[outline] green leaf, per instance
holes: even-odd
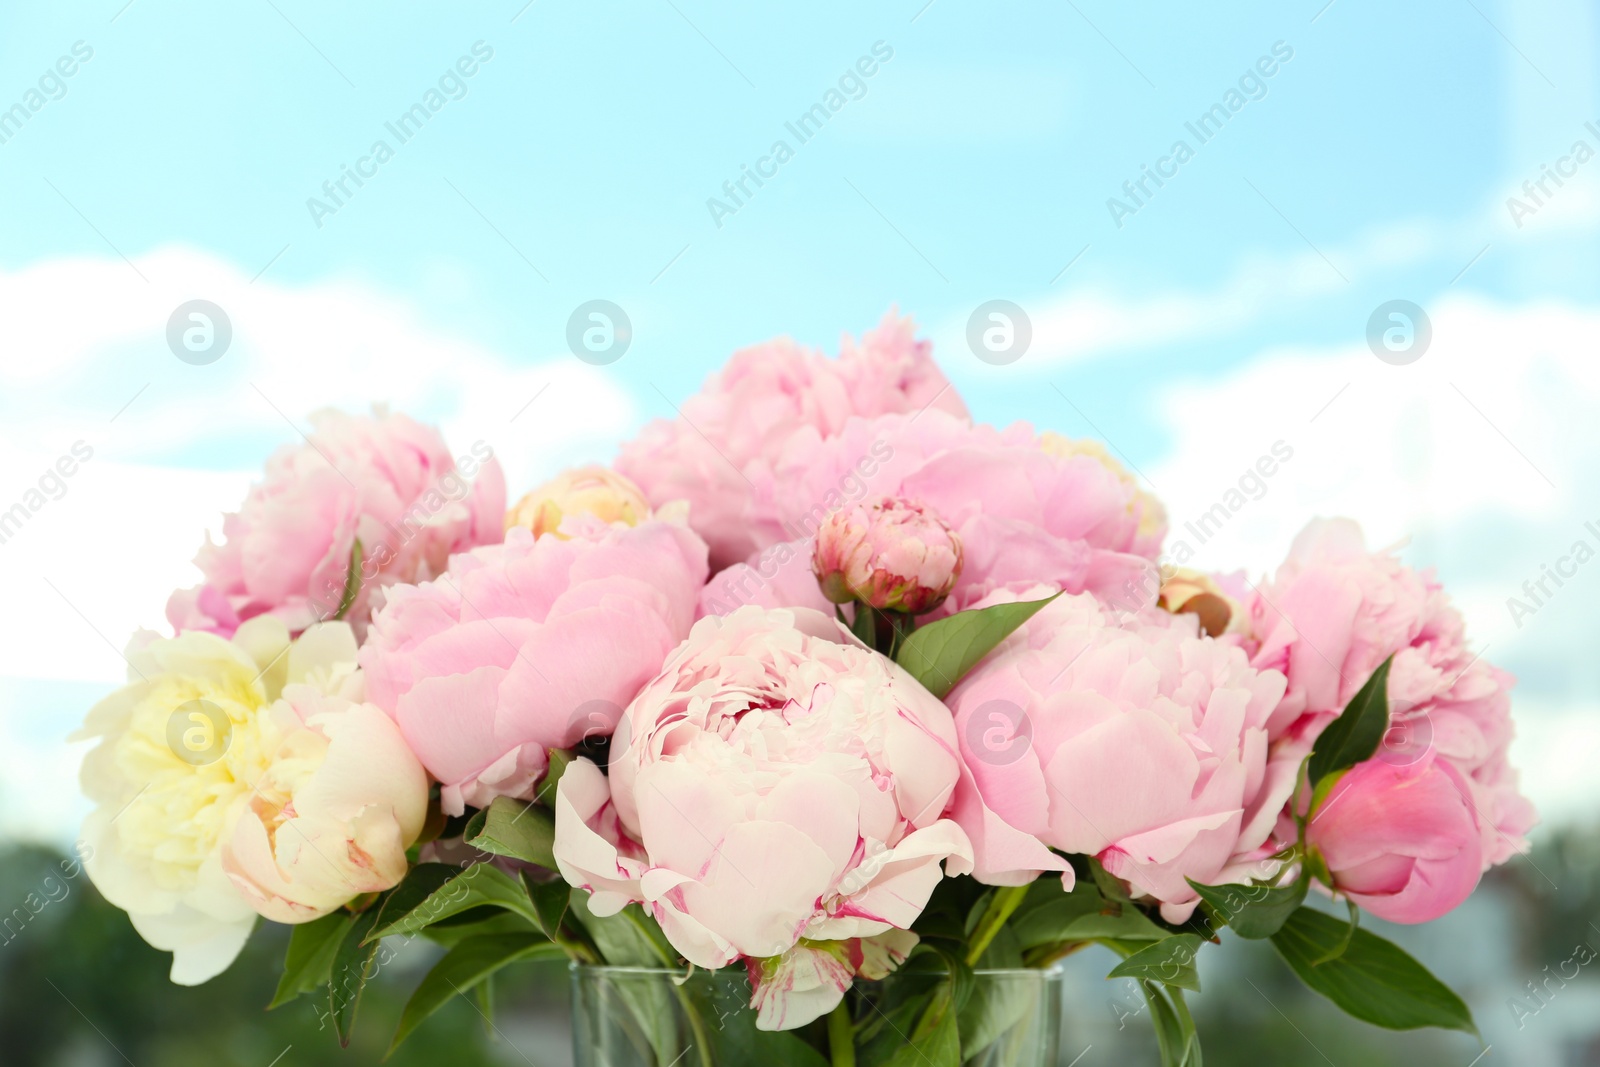
[[[534,924],[520,915],[497,908],[479,907],[428,927],[419,932],[421,936],[449,950],[469,937],[493,935],[520,935],[538,932]]]
[[[595,916],[588,908],[588,892],[575,888],[570,891],[570,914],[587,932],[606,963],[614,966],[669,967],[674,965],[677,955],[665,938],[654,918],[644,913],[637,904],[630,904],[614,915],[605,917]]]
[[[1097,859],[1089,856],[1087,864],[1094,883],[1105,898],[1112,901],[1130,902],[1131,898],[1124,884],[1120,879],[1106,871]]]
[[[335,955],[344,935],[354,918],[347,912],[337,911],[319,919],[292,927],[282,976],[269,1009],[276,1008],[328,982]]]
[[[1006,1062],[1006,1045],[1026,1035],[1026,1029],[1016,1033],[1016,1027],[1028,1017],[1046,1010],[1040,999],[1040,985],[1008,977],[992,977],[974,982],[973,991],[957,1017],[957,1028],[962,1036],[962,1062],[969,1061],[999,1041],[1003,1043],[989,1053],[994,1062]],[[981,969],[1019,969],[1022,965],[1021,954],[1015,949],[1016,937],[1010,926],[1003,926],[978,964]]]
[[[557,865],[553,855],[555,824],[553,809],[504,797],[497,797],[490,806],[478,812],[468,824],[464,836],[465,843],[486,852],[513,858],[555,870]]]
[[[377,925],[381,932],[390,923],[408,914],[422,904],[442,886],[461,873],[461,869],[455,866],[441,863],[423,863],[415,866],[394,889],[389,892],[378,909],[379,920]]]
[[[1038,601],[995,605],[985,608],[960,612],[920,627],[905,639],[896,658],[897,662],[935,696],[943,698],[965,674],[1002,641],[1056,597]]]
[[[1306,985],[1329,999],[1351,1016],[1384,1028],[1400,1030],[1432,1026],[1478,1034],[1469,1009],[1459,997],[1402,949],[1366,930],[1355,930],[1343,955],[1317,966],[1316,961],[1328,956],[1350,932],[1347,924],[1323,913],[1301,907],[1272,939],[1275,948]]]
[[[1315,960],[1312,965],[1316,967],[1320,967],[1343,956],[1348,949],[1359,926],[1360,911],[1355,902],[1347,899],[1349,918],[1343,938],[1326,955]]]
[[[1066,932],[1078,919],[1099,913],[1108,906],[1093,882],[1080,878],[1071,892],[1064,892],[1055,877],[1042,877],[1030,884],[1028,894],[1009,924],[1024,951],[1069,940]]]
[[[1139,985],[1149,1004],[1160,1051],[1163,1067],[1203,1067],[1198,1037],[1191,1015],[1184,1004],[1181,990],[1174,988],[1165,989],[1156,982],[1142,981]]]
[[[1155,923],[1135,903],[1106,898],[1092,879],[1080,878],[1071,892],[1063,892],[1053,876],[1033,882],[1023,904],[1013,916],[1010,924],[1029,962],[1036,964],[1074,943],[1098,940],[1136,941],[1160,941],[1171,936],[1171,931]]]
[[[516,913],[537,926],[538,917],[530,900],[520,885],[503,872],[489,864],[475,864],[441,882],[429,892],[424,892],[429,884],[440,877],[438,872],[431,872],[408,889],[408,885],[423,867],[416,868],[393,893],[383,909],[381,918],[367,936],[372,942],[384,936],[414,933],[443,920],[475,908],[487,906],[498,907]],[[395,906],[403,891],[406,895],[400,906]]]
[[[1234,885],[1208,886],[1190,880],[1190,884],[1210,907],[1217,922],[1224,924],[1243,939],[1263,939],[1274,935],[1302,903],[1307,894],[1308,880],[1303,878],[1292,885],[1284,887]]]
[[[686,1011],[699,1011],[708,1025],[706,1036],[713,1052],[711,1062],[717,1064],[755,1064],[761,1067],[829,1067],[829,1061],[792,1031],[765,1031],[755,1028],[756,1013],[748,1009],[747,996],[741,994],[739,1002],[722,1005],[708,1003],[701,1007],[692,1003],[684,1006]],[[699,1067],[700,1061],[692,1051],[676,1067]]]
[[[953,991],[950,983],[943,983],[930,1002],[910,1040],[887,1061],[885,1067],[961,1067],[961,1046]]]
[[[377,920],[377,908],[370,908],[354,918],[337,946],[329,978],[330,1004],[336,1032],[341,1045],[348,1048],[351,1030],[361,994],[373,971],[372,965],[378,949],[378,941],[366,939]]]
[[[360,568],[363,556],[363,545],[358,537],[353,543],[347,573],[346,581],[337,610],[333,617],[336,620],[342,620],[353,605],[359,593],[361,583]]]
[[[1166,938],[1132,953],[1110,971],[1108,977],[1130,977],[1142,982],[1151,981],[1199,992],[1201,987],[1196,965],[1196,957],[1204,941],[1195,934],[1178,934]]]
[[[552,941],[560,940],[562,924],[570,903],[571,887],[561,880],[543,883],[534,882],[529,877],[529,873],[525,869],[521,875],[524,890],[533,904],[538,928]]]
[[[537,791],[535,800],[540,804],[553,811],[560,779],[575,758],[572,752],[565,750],[552,748],[547,751],[548,770]]]
[[[515,961],[563,957],[562,951],[539,934],[529,933],[476,936],[464,939],[452,949],[429,971],[406,1004],[396,1033],[389,1049],[391,1054],[422,1022],[455,996],[467,993],[501,968]]]
[[[1390,722],[1386,688],[1393,658],[1392,654],[1377,669],[1351,700],[1338,718],[1328,725],[1315,742],[1309,765],[1309,781],[1315,785],[1328,774],[1342,770],[1371,757],[1381,743]]]

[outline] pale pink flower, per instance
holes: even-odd
[[[890,312],[859,344],[846,337],[836,361],[784,337],[736,352],[723,369],[710,376],[701,392],[683,403],[679,418],[653,421],[636,440],[623,447],[615,468],[638,484],[657,507],[673,500],[688,500],[690,524],[710,545],[713,571],[746,559],[758,548],[746,521],[752,478],[767,470],[795,434],[805,431],[824,439],[838,433],[850,417],[934,409],[965,421],[966,407],[931,359],[931,342],[915,340],[913,323]]]
[[[1248,598],[1254,666],[1281,670],[1288,678],[1287,694],[1269,724],[1275,751],[1305,753],[1386,657],[1395,656],[1387,686],[1392,724],[1378,757],[1402,765],[1430,748],[1459,771],[1468,784],[1467,801],[1479,819],[1484,866],[1501,863],[1527,848],[1525,833],[1537,822],[1531,803],[1520,794],[1507,754],[1513,734],[1509,692],[1514,678],[1468,650],[1462,617],[1431,573],[1405,568],[1391,552],[1368,552],[1358,525],[1348,519],[1315,520],[1296,538],[1287,561]]]
[[[562,536],[547,534],[536,541],[523,527],[510,530],[503,545],[488,546],[454,557],[447,572],[434,582],[393,588],[360,655],[368,680],[368,699],[393,715],[408,743],[441,785],[445,811],[460,814],[465,805],[482,806],[498,795],[528,797],[545,772],[549,748],[569,748],[591,735],[610,733],[624,708],[688,632],[706,575],[705,546],[686,526],[657,520],[634,527],[607,524],[594,517],[573,516],[562,525]]]
[[[1150,610],[1119,626],[1092,597],[1063,596],[1044,609],[973,670],[949,695],[966,769],[952,813],[973,839],[978,879],[996,884],[1024,884],[1040,871],[1064,868],[1043,846],[1095,857],[1139,895],[1160,902],[1163,917],[1181,923],[1198,902],[1186,878],[1211,885],[1272,873],[1266,846],[1278,814],[1294,785],[1297,765],[1268,765],[1266,725],[1284,690],[1282,675],[1250,668],[1243,650],[1199,634],[1196,618]]]
[[[920,614],[939,606],[953,589],[962,567],[961,539],[934,512],[913,501],[885,498],[868,506],[856,505],[838,509],[826,518],[816,537],[812,566],[822,591],[831,602],[843,604],[858,600],[875,609]]]
[[[969,871],[972,851],[959,826],[942,816],[960,772],[950,711],[893,662],[863,647],[832,619],[813,611],[745,608],[724,617],[705,617],[629,707],[613,739],[609,779],[585,760],[568,767],[558,789],[556,859],[568,882],[591,891],[590,909],[610,915],[634,900],[646,904],[677,951],[695,965],[715,969],[737,960],[782,958],[800,943],[868,938],[911,927],[942,875]],[[789,1027],[839,1002],[842,970],[829,969],[826,995],[813,996],[803,1011],[770,1004],[766,1016]],[[824,975],[814,970],[796,986],[819,991]]]
[[[175,631],[205,630],[229,637],[242,622],[265,613],[281,618],[294,634],[322,619],[343,618],[362,636],[371,610],[382,600],[379,590],[394,583],[424,581],[441,572],[451,554],[501,539],[506,490],[500,465],[481,441],[458,459],[452,456],[438,432],[399,414],[352,415],[328,409],[311,416],[312,430],[304,444],[284,446],[268,462],[264,480],[252,487],[239,512],[224,515],[222,544],[207,542],[194,560],[206,579],[203,585],[173,593],[166,612]],[[340,616],[356,542],[360,542],[359,590]]]
[[[751,474],[756,489],[750,512],[754,537],[762,549],[784,542],[809,542],[830,513],[860,502],[892,497],[914,500],[938,514],[958,535],[963,551],[962,571],[943,612],[962,609],[994,592],[1045,584],[1073,593],[1089,591],[1121,611],[1135,611],[1154,602],[1160,583],[1152,560],[1166,525],[1158,504],[1112,466],[1100,450],[1079,447],[1053,435],[1039,435],[1021,422],[1003,430],[969,423],[933,409],[917,414],[850,420],[839,433],[825,438],[811,430],[795,434],[768,471]]]

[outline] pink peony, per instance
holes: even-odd
[[[839,509],[825,519],[815,541],[813,568],[822,591],[831,602],[843,604],[858,600],[876,609],[918,614],[933,610],[949,595],[962,568],[961,540],[936,514],[915,502],[885,498],[869,506],[858,505]]]
[[[1484,867],[1482,834],[1477,819],[1465,798],[1469,787],[1448,760],[1438,759],[1430,748],[1414,762],[1399,764],[1383,759],[1371,759],[1348,770],[1311,814],[1307,830],[1307,845],[1331,875],[1332,887],[1380,918],[1399,923],[1420,923],[1438,918],[1462,903],[1477,885]]]
[[[1063,868],[1041,845],[1097,857],[1107,870],[1157,902],[1168,921],[1184,922],[1198,901],[1186,878],[1213,885],[1269,873],[1267,844],[1278,813],[1295,784],[1296,764],[1268,765],[1266,724],[1284,689],[1280,673],[1251,669],[1242,650],[1200,634],[1196,617],[1149,611],[1119,627],[1093,597],[1061,596],[999,647],[949,694],[966,769],[952,813],[973,839],[978,879],[997,884],[1024,884],[1040,871]]]
[[[767,470],[792,436],[803,430],[825,439],[839,432],[849,417],[918,411],[931,406],[964,421],[967,408],[931,359],[931,342],[914,340],[914,323],[891,312],[857,344],[845,337],[840,358],[833,361],[784,337],[736,352],[724,368],[709,378],[700,394],[683,403],[680,418],[651,422],[637,440],[623,447],[615,468],[638,484],[656,506],[680,499],[690,502],[690,523],[709,544],[714,571],[747,558],[757,549],[745,517],[753,477]]]
[[[1256,667],[1280,670],[1288,677],[1288,690],[1270,725],[1275,750],[1309,752],[1315,739],[1388,656],[1394,655],[1388,686],[1392,725],[1379,757],[1393,763],[1410,763],[1430,748],[1459,772],[1468,784],[1467,801],[1477,815],[1483,837],[1482,857],[1485,866],[1500,863],[1526,848],[1525,834],[1536,822],[1531,804],[1520,793],[1506,754],[1513,734],[1509,693],[1513,678],[1467,650],[1462,619],[1431,574],[1407,569],[1389,552],[1369,553],[1354,521],[1315,520],[1296,538],[1286,563],[1248,599],[1252,636],[1259,644],[1251,660]]]
[[[359,659],[367,675],[368,699],[389,712],[424,765],[442,784],[444,810],[457,815],[467,804],[482,806],[498,795],[528,797],[547,768],[547,749],[571,747],[591,733],[609,733],[627,704],[689,631],[706,570],[706,547],[688,527],[656,520],[633,527],[610,525],[592,516],[568,516],[560,536],[548,534],[536,540],[520,526],[507,533],[505,543],[456,556],[437,582],[391,588],[387,604],[376,615]]]
[[[938,514],[958,535],[963,551],[962,571],[944,611],[961,610],[996,590],[1016,590],[1042,583],[1073,593],[1089,591],[1121,609],[1133,611],[1153,601],[1159,588],[1152,561],[1166,524],[1160,507],[1098,450],[1017,424],[1004,430],[972,425],[934,409],[918,414],[851,420],[838,435],[825,439],[810,431],[795,434],[768,473],[752,475],[757,489],[751,512],[755,536],[762,548],[745,566],[757,567],[775,544],[791,543],[791,551],[810,551],[811,539],[830,513],[859,502],[888,496],[914,500]]]
[[[338,617],[350,622],[361,637],[371,611],[382,601],[376,591],[393,583],[425,581],[441,571],[452,553],[501,540],[506,488],[500,466],[481,441],[458,460],[451,456],[438,432],[401,415],[354,416],[330,410],[311,416],[313,429],[305,444],[281,448],[268,462],[264,480],[253,486],[240,511],[224,516],[222,545],[207,541],[194,560],[206,578],[203,585],[172,593],[166,612],[175,631],[205,630],[229,637],[242,621],[267,613],[281,618],[295,634],[321,619]],[[344,614],[338,615],[357,541],[361,544],[360,589]]]
[[[858,969],[849,950],[817,946],[909,929],[942,876],[970,870],[971,849],[960,827],[942,816],[960,773],[950,711],[891,661],[863,647],[832,619],[814,611],[746,609],[702,620],[630,706],[613,739],[609,781],[587,760],[569,766],[558,790],[556,856],[566,880],[593,893],[589,907],[605,916],[636,900],[647,905],[676,949],[697,967],[718,968],[745,957],[753,972],[808,991],[803,1005],[758,988],[764,1028],[795,1027],[833,1008]],[[790,957],[825,950],[832,959]]]

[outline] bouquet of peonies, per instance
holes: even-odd
[[[1461,618],[1433,579],[1367,547],[1350,521],[1314,521],[1270,579],[1204,575],[1163,559],[1164,511],[1096,442],[974,423],[909,323],[892,316],[832,359],[783,339],[739,352],[673,420],[653,422],[614,464],[566,472],[506,510],[504,476],[486,446],[454,457],[436,432],[398,414],[318,415],[306,445],[283,450],[197,562],[205,581],[168,602],[174,637],[139,632],[128,647],[130,682],[88,713],[82,786],[96,805],[83,830],[88,874],[152,946],[173,953],[172,981],[196,985],[229,967],[260,917],[294,926],[276,1004],[315,991],[346,1041],[363,984],[377,969],[382,939],[423,935],[446,948],[407,1006],[397,1043],[434,1010],[515,962],[566,955],[578,964],[678,971],[671,994],[620,999],[641,1062],[823,1064],[1024,1063],[995,1053],[1021,1009],[975,976],[1040,968],[1090,943],[1108,947],[1144,993],[1166,1064],[1201,1062],[1184,990],[1198,990],[1196,952],[1229,936],[1269,940],[1303,981],[1356,1017],[1381,1026],[1474,1028],[1467,1006],[1414,959],[1359,925],[1361,909],[1393,922],[1424,923],[1462,904],[1486,869],[1523,850],[1534,816],[1508,763],[1510,677],[1467,650]],[[689,978],[734,967],[749,1006],[713,1014]],[[1303,904],[1311,891],[1348,905],[1348,915]],[[690,1018],[683,1042],[654,1015]]]

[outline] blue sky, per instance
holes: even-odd
[[[8,763],[0,830],[71,824],[25,784],[76,759],[59,740],[121,667],[112,650],[134,625],[158,625],[166,588],[194,580],[186,564],[205,527],[240,498],[253,470],[318,406],[384,401],[443,424],[456,446],[490,440],[520,487],[564,463],[609,456],[618,441],[686,395],[735,348],[783,332],[830,350],[895,306],[917,318],[978,417],[1107,438],[1155,487],[1179,521],[1215,500],[1275,440],[1293,442],[1297,459],[1201,561],[1267,571],[1313,513],[1353,514],[1381,545],[1410,537],[1409,561],[1441,570],[1492,658],[1520,673],[1530,760],[1590,753],[1598,682],[1584,665],[1596,576],[1585,572],[1518,628],[1504,601],[1566,550],[1600,509],[1583,476],[1600,456],[1591,414],[1600,386],[1589,367],[1600,331],[1600,160],[1579,164],[1517,225],[1505,202],[1584,142],[1600,151],[1596,14],[1578,1],[1441,0],[1393,8],[1359,0],[1161,10],[1084,0],[1057,6],[949,1],[749,8],[698,1],[479,3],[452,8],[262,0],[222,8],[114,1],[9,7],[0,17],[0,109],[53,95],[0,145],[0,507],[10,505],[77,439],[97,450],[67,494],[0,549],[0,572],[16,600],[40,607],[0,633],[0,729],[23,743]],[[174,359],[162,336],[174,306],[199,297],[223,306],[236,334],[222,360],[198,368]],[[1034,344],[1017,363],[991,367],[965,348],[966,317],[993,298],[1014,300],[1033,320]],[[636,333],[624,359],[596,369],[565,351],[568,315],[595,297],[622,305]],[[1421,360],[1401,368],[1379,362],[1364,341],[1373,309],[1397,298],[1426,309],[1436,336]],[[1182,138],[1194,154],[1119,227],[1106,203]],[[706,203],[784,139],[794,154],[731,215],[716,219]],[[1203,145],[1186,128],[1276,49],[1275,70]],[[319,222],[306,204],[382,139],[394,153]],[[866,58],[834,114],[803,144],[786,129]],[[1540,774],[1551,802],[1573,811],[1596,798],[1576,766]],[[403,145],[386,127],[433,90],[442,104]],[[93,52],[68,78],[48,75],[76,47]]]

